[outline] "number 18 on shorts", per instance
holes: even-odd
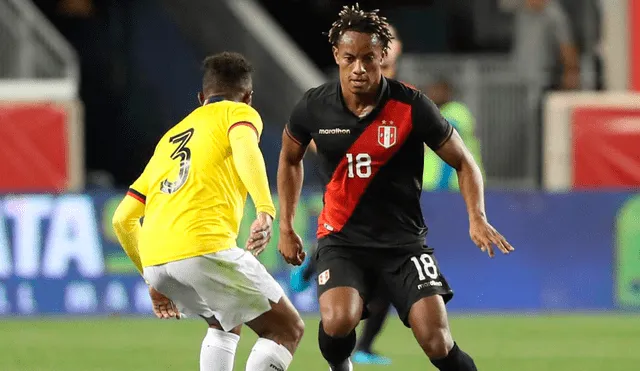
[[[417,253],[414,251],[409,256],[405,255],[404,263],[399,268],[399,274],[392,274],[388,277],[391,281],[389,287],[393,303],[405,325],[408,325],[408,315],[412,305],[424,298],[437,295],[442,296],[445,303],[452,299],[453,293],[441,272],[437,263],[431,252],[421,252]]]
[[[419,288],[426,286],[435,286],[442,287],[443,283],[439,279],[439,272],[434,260],[429,254],[423,253],[418,257],[414,256],[410,258],[416,269],[420,281],[425,281],[429,279],[429,282],[420,284]]]

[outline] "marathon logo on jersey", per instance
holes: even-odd
[[[350,133],[350,129],[331,128],[333,129],[319,129],[318,133],[324,135],[349,135]]]
[[[318,277],[318,284],[320,285],[324,285],[329,281],[330,277],[330,270],[328,269],[319,274]]]
[[[378,143],[383,147],[388,149],[389,148],[396,144],[397,134],[397,129],[394,125],[393,121],[389,121],[383,120],[382,125],[378,127]]]
[[[437,287],[442,287],[443,285],[443,283],[439,281],[431,280],[431,281],[418,285],[418,290],[422,290],[423,288],[436,286]]]

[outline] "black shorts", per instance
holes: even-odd
[[[405,248],[394,248],[382,249],[378,248],[325,246],[318,249],[315,254],[317,269],[318,297],[331,288],[342,287],[354,287],[359,293],[365,303],[365,309],[363,313],[363,320],[366,316],[366,306],[374,298],[381,295],[379,290],[384,290],[384,296],[388,296],[406,327],[410,327],[408,320],[409,312],[413,304],[423,298],[441,294],[446,304],[453,296],[453,292],[441,272],[430,248],[422,247],[409,249]]]

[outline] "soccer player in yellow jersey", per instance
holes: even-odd
[[[247,362],[247,370],[256,371],[286,370],[302,336],[304,325],[299,315],[278,284],[255,257],[265,248],[270,239],[275,209],[272,201],[263,158],[258,145],[263,126],[260,116],[251,106],[252,88],[252,67],[241,54],[224,52],[204,60],[203,92],[199,95],[202,105],[166,133],[157,146],[143,173],[131,186],[128,193],[115,212],[113,224],[120,243],[150,286],[150,293],[156,315],[161,318],[181,317],[181,313],[202,316],[210,326],[202,344],[200,359],[200,371],[231,371],[242,324],[247,324],[259,337]],[[257,208],[257,219],[253,222],[246,250],[236,247],[236,240],[248,191]]]

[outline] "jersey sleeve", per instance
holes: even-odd
[[[412,113],[413,124],[421,140],[434,151],[440,148],[451,136],[453,132],[453,127],[441,114],[437,106],[428,98],[423,93],[419,93],[413,102]]]
[[[146,169],[134,182],[129,188],[127,195],[132,197],[137,200],[143,204],[145,204],[150,185],[149,184],[148,177]]]
[[[310,119],[307,106],[306,95],[297,103],[293,110],[288,123],[285,127],[286,132],[288,136],[299,144],[305,146],[309,144],[312,138],[310,128],[309,130]]]
[[[229,134],[229,138],[235,167],[238,174],[254,202],[257,212],[265,212],[275,218],[275,208],[271,196],[264,159],[260,150],[256,136],[245,125],[232,130]]]
[[[140,273],[144,273],[138,249],[138,242],[140,230],[140,220],[144,215],[145,205],[129,197],[125,197],[118,206],[113,216],[112,223],[115,234],[123,249],[133,262]]]
[[[252,107],[244,103],[240,103],[235,105],[229,110],[227,136],[232,129],[241,126],[252,128],[259,140],[263,130],[263,122],[258,112]]]

